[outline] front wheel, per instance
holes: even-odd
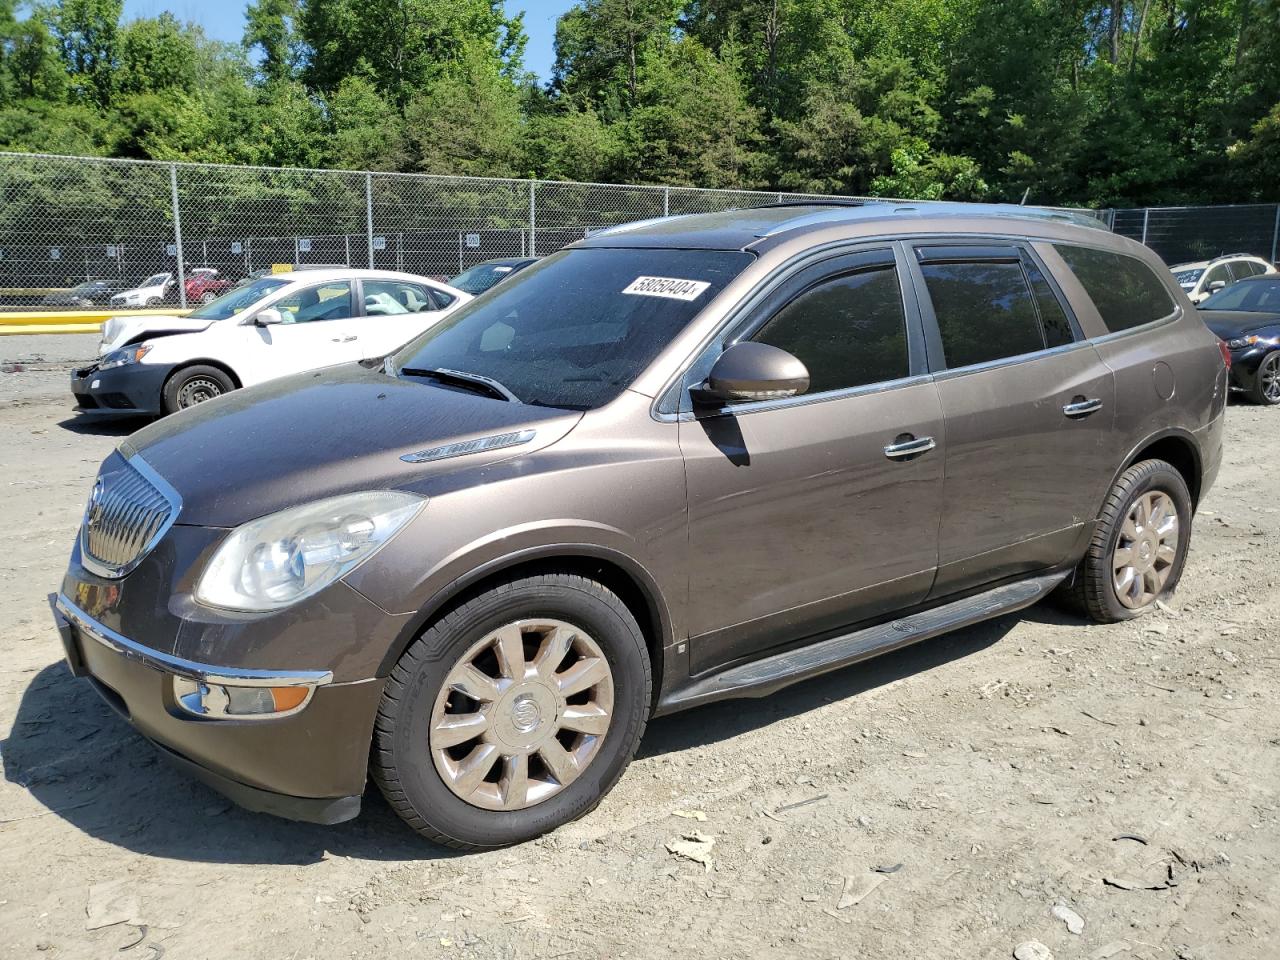
[[[1276,350],[1264,355],[1255,376],[1254,383],[1250,391],[1250,397],[1256,403],[1264,405],[1275,405],[1280,404],[1280,350]]]
[[[200,297],[200,302],[204,304],[212,303],[218,296],[212,291],[204,291]]]
[[[600,583],[570,573],[550,573],[502,584],[457,607],[428,628],[401,657],[387,681],[376,721],[371,773],[391,805],[407,823],[426,838],[451,847],[472,850],[498,847],[529,840],[588,813],[617,782],[639,744],[648,717],[652,680],[646,645],[637,621],[619,598]]]
[[[162,393],[162,404],[165,413],[171,413],[197,405],[234,390],[234,384],[226,373],[218,368],[206,365],[193,365],[179,370],[171,375],[164,385]]]
[[[1127,469],[1112,487],[1098,520],[1088,551],[1076,571],[1066,597],[1083,613],[1100,623],[1112,623],[1136,617],[1152,610],[1158,601],[1174,593],[1184,566],[1191,533],[1192,501],[1183,476],[1170,464],[1161,460],[1146,460]]]

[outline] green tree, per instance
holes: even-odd
[[[70,76],[73,91],[79,97],[106,106],[110,103],[113,90],[113,74],[116,63],[117,43],[123,0],[60,0],[43,10],[46,22],[59,46]]]
[[[353,76],[344,79],[326,102],[332,132],[326,162],[337,167],[366,170],[395,170],[404,168],[409,160],[404,131],[404,121],[394,106],[380,93],[372,82],[362,77]]]
[[[254,0],[245,10],[246,25],[243,40],[245,48],[261,54],[260,71],[263,80],[269,83],[293,79],[304,56],[301,39],[297,35],[298,0]]]
[[[117,44],[119,61],[115,73],[114,84],[116,95],[152,93],[169,90],[190,94],[195,89],[196,37],[182,26],[171,13],[166,12],[155,18],[140,18],[129,23],[120,31]]]

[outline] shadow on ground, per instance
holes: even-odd
[[[6,779],[25,788],[46,810],[98,839],[139,853],[195,862],[305,864],[319,861],[327,851],[341,856],[388,861],[435,859],[456,855],[420,839],[404,826],[374,787],[366,790],[363,815],[353,821],[330,827],[301,824],[240,810],[215,792],[168,767],[156,750],[98,698],[87,683],[75,680],[61,662],[41,669],[25,690],[9,738],[0,745]],[[802,683],[764,699],[718,703],[653,721],[640,748],[640,757],[662,755],[731,738],[972,655],[1000,640],[1020,619],[1012,614]]]
[[[60,428],[79,435],[106,436],[124,437],[130,435],[153,421],[153,417],[127,417],[123,418],[87,416],[73,416],[61,421],[57,424]]]

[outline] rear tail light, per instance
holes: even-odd
[[[1232,364],[1230,351],[1225,341],[1219,340],[1218,344],[1225,368],[1230,369]]]

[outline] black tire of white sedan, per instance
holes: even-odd
[[[1250,391],[1250,397],[1255,403],[1263,405],[1275,405],[1280,404],[1280,349],[1266,354],[1261,361],[1255,376],[1254,383]]]
[[[174,372],[165,383],[162,393],[163,410],[169,414],[199,404],[236,389],[230,377],[222,370],[212,366],[199,364],[182,368]]]
[[[1160,460],[1145,460],[1125,470],[1109,492],[1087,552],[1079,566],[1066,596],[1079,611],[1100,623],[1115,623],[1145,614],[1175,591],[1184,566],[1191,532],[1192,501],[1183,477],[1170,463]]]
[[[648,718],[652,686],[651,667],[642,631],[624,603],[602,584],[572,573],[549,573],[501,584],[457,606],[427,628],[395,664],[382,695],[375,726],[370,772],[393,808],[416,831],[439,844],[470,850],[500,847],[532,839],[591,811],[617,782],[638,747]]]

